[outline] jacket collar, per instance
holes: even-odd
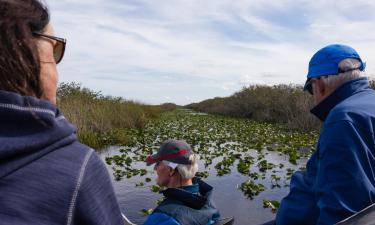
[[[199,209],[203,207],[206,203],[213,188],[209,185],[201,180],[197,178],[193,178],[193,184],[190,188],[186,188],[187,186],[180,188],[169,188],[161,192],[166,198],[177,200],[192,208],[197,209]],[[200,192],[191,192],[194,191],[197,190]]]
[[[360,92],[371,89],[368,79],[365,77],[361,78],[359,78],[349,81],[345,83],[337,89],[330,95],[324,99],[318,104],[313,108],[312,108],[310,112],[317,117],[322,121],[325,121],[328,115],[332,108],[333,108],[338,104],[347,98],[359,92]]]

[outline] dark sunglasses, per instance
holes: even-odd
[[[304,91],[309,91],[307,92],[311,94],[312,96],[313,94],[312,85],[313,81],[314,80],[310,78],[310,79],[307,80],[304,87]]]
[[[41,37],[43,37],[57,41],[56,42],[56,45],[55,43],[53,51],[54,55],[54,59],[57,65],[60,61],[61,61],[64,55],[65,51],[66,43],[66,39],[57,37],[44,34],[37,32],[33,32],[34,35]]]

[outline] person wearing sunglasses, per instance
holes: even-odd
[[[77,224],[99,225],[106,224],[124,224],[121,212],[105,165],[99,156],[90,148],[81,144],[77,140],[75,127],[68,122],[56,106],[56,96],[58,75],[56,65],[63,59],[66,43],[66,39],[55,37],[48,10],[39,0],[0,0],[0,179],[0,224],[47,224],[51,225],[64,224],[70,225]]]
[[[310,112],[323,122],[316,150],[308,161],[305,172],[299,171],[292,176],[290,184],[290,192],[282,201],[276,217],[276,225],[286,224],[291,225],[298,224],[311,225],[309,224],[330,225],[335,224],[374,203],[375,199],[375,141],[374,137],[375,131],[375,91],[370,88],[369,81],[364,72],[365,64],[357,52],[349,46],[338,44],[334,44],[325,47],[316,52],[310,61],[308,69],[307,79],[304,89],[312,95],[315,101],[315,105]]]

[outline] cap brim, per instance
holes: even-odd
[[[146,165],[149,166],[157,162],[158,160],[155,159],[158,157],[157,154],[153,154],[155,155],[149,155],[146,159]]]

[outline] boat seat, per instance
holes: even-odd
[[[362,210],[343,220],[335,224],[336,225],[375,225],[375,203],[371,205]]]
[[[234,217],[229,217],[227,218],[221,219],[216,223],[213,225],[233,225],[234,223]]]

